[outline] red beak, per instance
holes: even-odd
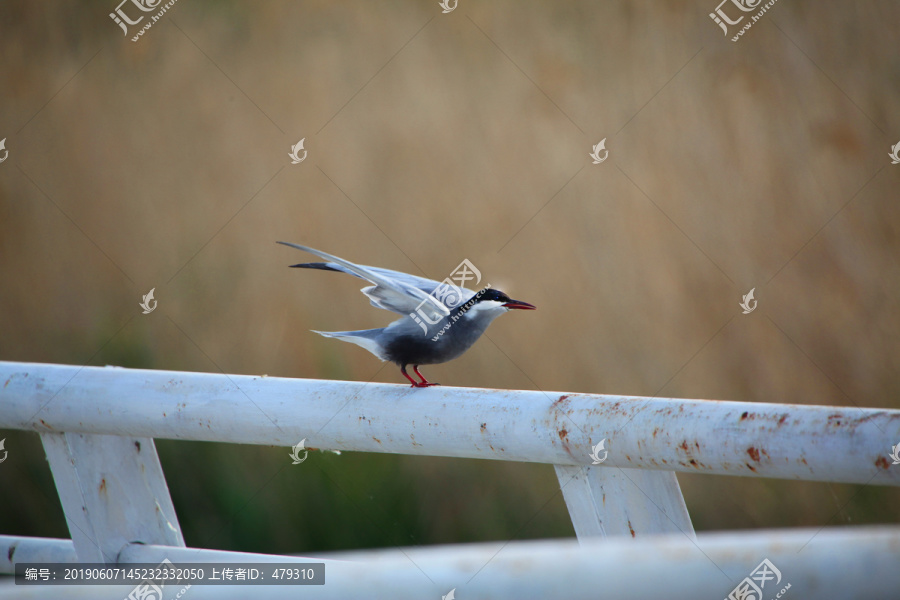
[[[511,309],[536,310],[537,307],[526,302],[515,300],[511,300],[503,305],[505,307]]]

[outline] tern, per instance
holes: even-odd
[[[374,284],[360,289],[373,306],[400,314],[401,318],[382,328],[353,331],[328,332],[312,330],[320,335],[356,344],[364,348],[381,360],[393,362],[399,366],[402,374],[415,388],[439,385],[428,381],[419,371],[418,366],[443,363],[459,357],[473,345],[495,318],[513,309],[532,310],[537,308],[526,302],[511,299],[508,295],[489,286],[477,292],[471,290],[392,270],[356,264],[310,247],[281,241],[277,243],[313,254],[328,262],[297,263],[290,267],[344,272]],[[420,381],[413,379],[405,370],[410,364]]]

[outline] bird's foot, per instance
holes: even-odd
[[[416,383],[413,379],[408,377],[409,380],[413,383],[414,387],[428,387],[437,385],[441,384],[428,382],[422,374],[418,371],[418,365],[413,365],[413,369],[420,382]]]
[[[442,384],[424,381],[423,381],[421,382],[414,382],[410,387],[421,388],[433,386],[438,386]]]

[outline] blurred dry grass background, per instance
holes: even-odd
[[[384,326],[392,317],[367,306],[354,279],[323,273],[290,271],[286,265],[310,258],[274,243],[278,239],[304,243],[352,260],[442,279],[465,257],[494,285],[541,308],[501,318],[466,356],[426,371],[431,379],[455,385],[894,408],[900,396],[900,166],[890,166],[886,153],[900,138],[900,58],[896,46],[900,9],[896,2],[785,2],[776,4],[738,43],[730,42],[707,16],[717,2],[460,2],[457,11],[442,16],[436,2],[221,2],[181,0],[135,44],[108,17],[116,2],[7,2],[0,6],[0,132],[10,153],[0,172],[0,359],[201,371],[402,382],[400,375],[362,350],[308,332]],[[273,553],[573,534],[550,466],[367,455],[314,455],[313,465],[281,472],[287,449],[159,441],[160,454],[188,544]],[[709,529],[897,522],[898,491],[884,488],[679,475],[696,528]],[[68,537],[37,436],[3,431],[10,455],[0,471],[0,532]],[[288,148],[304,136],[309,156],[301,165],[289,165]],[[589,148],[605,136],[610,159],[592,166]],[[137,303],[154,286],[159,309],[143,317]],[[758,309],[743,316],[737,302],[755,286]]]

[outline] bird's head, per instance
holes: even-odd
[[[499,290],[491,288],[486,288],[476,294],[477,303],[482,304],[486,307],[502,307],[508,310],[514,309],[529,310],[535,310],[536,307],[526,302],[511,299],[507,294]]]

